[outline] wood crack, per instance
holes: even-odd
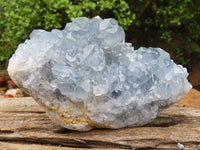
[[[75,139],[51,138],[40,138],[22,137],[3,137],[5,138],[0,137],[0,141],[3,142],[7,142],[25,144],[33,144],[46,145],[59,146],[63,147],[80,148],[104,148],[121,149],[131,149],[133,148],[129,145],[126,145],[115,143],[103,141],[93,140]]]

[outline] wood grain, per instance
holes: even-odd
[[[126,128],[117,130],[103,129],[96,129],[86,132],[82,132],[67,130],[53,124],[44,111],[32,98],[14,98],[10,99],[0,99],[0,150],[44,150],[91,149],[134,149],[138,150],[143,149],[177,149],[177,143],[180,143],[184,145],[186,149],[200,149],[200,109],[191,107],[184,107],[175,105],[166,110],[161,113],[156,120],[146,126],[133,128]]]

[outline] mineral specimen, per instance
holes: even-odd
[[[100,128],[116,128],[140,126],[148,123],[155,119],[159,111],[171,105],[187,94],[191,88],[190,84],[187,80],[188,72],[180,65],[176,65],[170,58],[169,54],[160,48],[148,48],[142,47],[137,50],[134,49],[130,43],[125,43],[125,34],[123,30],[114,19],[102,19],[98,16],[91,19],[84,17],[77,18],[72,22],[67,24],[63,31],[55,29],[49,32],[39,29],[33,31],[30,35],[30,39],[19,45],[15,53],[9,61],[8,71],[10,76],[18,86],[28,93],[40,104],[45,108],[47,113],[53,122],[63,127],[74,130],[87,131],[95,127]]]

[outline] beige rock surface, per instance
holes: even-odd
[[[17,88],[15,89],[8,89],[6,92],[6,94],[10,94],[14,96],[15,97],[22,97],[23,93],[23,91],[21,89]]]
[[[0,101],[0,150],[26,150],[24,149],[32,150],[50,150],[81,149],[91,149],[89,148],[98,149],[169,149],[177,149],[177,143],[180,143],[184,145],[186,149],[193,149],[195,150],[200,149],[200,108],[184,107],[177,105],[172,106],[161,113],[155,121],[143,127],[127,128],[115,130],[103,129],[95,129],[91,131],[85,132],[72,131],[61,128],[53,124],[44,111],[32,98],[2,98]]]

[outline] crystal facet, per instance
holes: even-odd
[[[191,88],[191,86],[187,79],[188,74],[185,68],[180,65],[176,65],[170,58],[169,54],[160,48],[149,48],[141,47],[135,51],[130,43],[125,43],[125,35],[124,30],[120,27],[115,19],[102,19],[98,16],[91,19],[84,17],[77,18],[72,22],[67,24],[64,30],[59,30],[55,29],[50,32],[42,30],[34,30],[30,35],[30,39],[27,39],[24,43],[19,45],[15,53],[9,61],[8,71],[10,76],[16,83],[20,87],[27,92],[40,104],[44,107],[52,121],[66,128],[74,130],[86,131],[95,127],[104,128],[117,128],[138,126],[146,124],[155,119],[159,111],[171,105],[187,94]]]

